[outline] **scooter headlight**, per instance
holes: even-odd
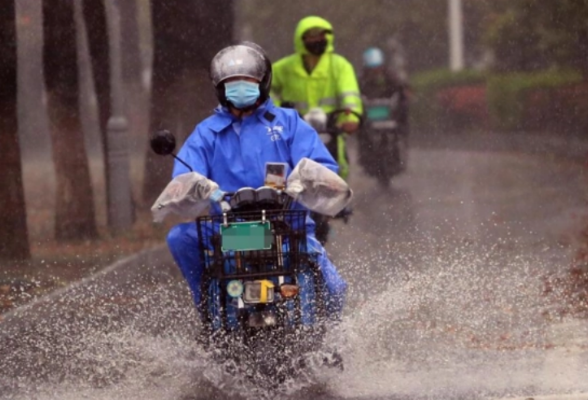
[[[243,301],[249,304],[270,303],[274,301],[274,286],[272,282],[267,280],[263,280],[259,281],[251,281],[245,282],[245,288],[243,297]]]

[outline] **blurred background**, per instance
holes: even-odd
[[[414,137],[432,138],[445,132],[493,131],[512,136],[518,132],[545,132],[567,139],[585,135],[588,128],[588,3],[584,0],[337,0],[301,0],[281,3],[258,0],[227,1],[163,0],[0,0],[0,132],[2,139],[0,163],[0,227],[0,281],[7,276],[22,276],[23,285],[30,285],[22,271],[48,271],[53,278],[46,289],[78,277],[122,255],[162,241],[167,228],[152,226],[148,209],[168,181],[172,163],[170,159],[155,159],[148,148],[149,134],[162,126],[172,130],[182,142],[198,122],[209,114],[217,103],[208,78],[208,63],[219,49],[236,40],[251,40],[266,48],[273,61],[293,52],[294,27],[303,16],[319,14],[334,25],[336,51],[349,59],[360,73],[362,51],[371,46],[382,47],[395,70],[409,83],[411,90],[411,123]],[[5,301],[4,308],[13,307],[14,299]]]
[[[319,373],[319,390],[308,389],[305,380],[292,386],[293,398],[487,399],[513,395],[535,398],[541,394],[588,393],[588,100],[588,0],[0,0],[0,399],[228,399],[228,392],[245,390],[240,398],[266,398],[221,371],[194,343],[195,316],[188,290],[163,241],[173,220],[153,225],[149,208],[170,179],[172,158],[156,157],[149,148],[149,136],[160,127],[173,131],[180,145],[198,122],[210,114],[217,103],[208,75],[209,61],[221,48],[238,40],[251,40],[263,46],[274,61],[293,52],[294,30],[301,17],[322,15],[334,25],[335,51],[349,59],[360,76],[363,52],[374,45],[384,50],[388,65],[409,87],[410,142],[408,169],[384,191],[358,162],[356,135],[348,138],[355,211],[348,224],[335,220],[327,251],[350,286],[341,333],[331,341],[341,348],[345,361],[344,374]]]

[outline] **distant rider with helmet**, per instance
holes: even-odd
[[[333,28],[330,22],[318,16],[309,16],[300,20],[295,30],[294,39],[295,53],[279,60],[273,65],[274,77],[272,84],[272,98],[277,101],[292,103],[302,116],[307,113],[311,108],[320,107],[327,113],[342,108],[348,108],[360,114],[362,113],[362,105],[356,75],[352,64],[344,57],[334,52],[334,39]],[[348,174],[349,168],[345,150],[345,139],[342,134],[338,139],[338,148],[337,161],[340,167],[340,176],[346,179]],[[348,134],[356,132],[358,128],[358,118],[353,115],[342,115],[338,122],[341,129]]]
[[[282,105],[295,108],[301,115],[306,115],[311,109],[320,108],[327,114],[336,110],[347,109],[362,114],[362,104],[356,76],[353,66],[346,58],[334,52],[334,39],[333,28],[330,22],[318,16],[308,16],[299,21],[294,33],[294,45],[295,53],[281,59],[274,63],[274,78],[272,82],[272,97]],[[336,137],[336,144],[331,151],[339,166],[339,175],[344,179],[348,179],[349,165],[345,137],[345,133],[352,134],[358,130],[359,122],[358,116],[341,114],[337,117],[336,126],[344,133]],[[327,242],[330,230],[329,217],[313,214],[317,224],[316,235],[323,245]],[[347,206],[338,216],[346,221],[351,212],[351,207]]]
[[[364,127],[365,132],[358,137],[360,162],[366,170],[377,168],[377,164],[387,161],[375,159],[372,147],[376,146],[370,141],[369,133],[372,107],[395,99],[395,107],[391,116],[397,124],[397,131],[399,135],[400,147],[399,156],[400,160],[393,175],[405,171],[407,162],[408,118],[409,87],[396,71],[393,71],[385,61],[384,53],[380,48],[370,47],[363,54],[363,67],[359,82],[368,123]]]
[[[196,172],[217,183],[223,192],[233,192],[244,187],[259,187],[264,185],[264,170],[266,163],[286,163],[290,173],[302,158],[309,158],[338,173],[338,166],[321,141],[315,130],[304,121],[295,110],[276,107],[269,96],[272,79],[272,66],[264,51],[254,43],[243,43],[226,47],[218,52],[211,62],[210,77],[220,103],[211,116],[200,122],[179,151],[178,157],[184,161]],[[171,252],[190,288],[197,308],[201,302],[201,282],[204,269],[198,245],[198,237],[195,221],[174,226],[166,238]],[[347,285],[327,256],[325,249],[319,244],[314,235],[314,222],[307,216],[308,247],[318,254],[317,261],[322,272],[327,290],[327,310],[333,319],[338,319],[342,310]],[[181,162],[175,161],[173,177],[190,171]],[[215,195],[220,198],[222,192]]]

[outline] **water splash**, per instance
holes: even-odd
[[[450,398],[461,397],[476,398],[513,394],[520,395],[588,390],[587,326],[580,321],[558,321],[548,318],[552,300],[542,295],[542,278],[548,270],[557,270],[556,256],[539,246],[529,253],[528,246],[498,241],[491,246],[453,240],[388,243],[374,250],[341,258],[339,264],[351,283],[347,310],[343,323],[331,333],[328,342],[338,347],[345,360],[345,372],[339,373],[321,366],[321,354],[310,360],[311,368],[309,374],[286,382],[280,389],[279,398]],[[182,281],[172,280],[162,283],[137,283],[109,292],[102,287],[85,287],[53,304],[45,315],[0,336],[2,366],[0,389],[6,399],[161,399],[265,398],[276,394],[255,387],[249,380],[228,373],[195,344],[195,316]]]
[[[544,276],[561,269],[562,264],[552,263],[557,256],[551,250],[538,246],[529,254],[528,245],[503,241],[487,246],[467,241],[445,240],[411,243],[412,252],[402,251],[401,269],[389,268],[398,248],[365,258],[353,272],[364,284],[354,286],[359,289],[352,292],[350,301],[356,304],[346,317],[339,339],[344,359],[348,360],[345,373],[329,381],[330,391],[342,398],[393,396],[425,398],[483,398],[508,394],[564,393],[588,390],[588,355],[587,324],[582,321],[553,321],[551,311],[554,299],[544,295]],[[381,286],[365,284],[366,266],[373,268],[388,267],[389,273],[384,275],[386,284]],[[376,287],[378,292],[366,296],[364,291]]]

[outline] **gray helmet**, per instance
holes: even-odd
[[[271,84],[271,64],[265,55],[260,51],[248,44],[239,44],[227,47],[218,52],[211,62],[210,73],[210,77],[216,90],[217,97],[222,105],[226,106],[228,104],[225,96],[224,85],[224,81],[229,78],[239,76],[249,77],[260,81],[260,100],[265,101],[269,95],[269,91]]]

